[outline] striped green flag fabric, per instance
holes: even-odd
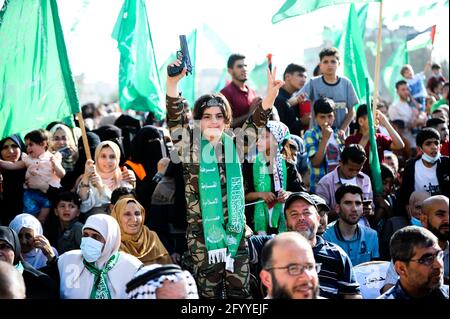
[[[139,111],[152,111],[159,120],[165,118],[165,101],[161,85],[147,16],[147,12],[144,0],[125,0],[113,30],[112,36],[118,43],[118,47],[120,54],[119,79],[119,102],[121,109],[133,109]]]
[[[44,127],[52,121],[60,120],[80,111],[78,99],[68,60],[65,44],[58,13],[57,0],[42,0],[38,1],[20,0],[6,0],[0,12],[0,135],[0,139],[13,134],[26,132],[36,128]]]
[[[275,24],[285,19],[297,16],[306,14],[327,6],[350,3],[361,3],[376,2],[380,2],[380,0],[287,0],[278,11],[272,18],[272,24]]]

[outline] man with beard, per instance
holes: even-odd
[[[428,230],[422,227],[412,226],[408,226],[397,231],[393,236],[391,240],[391,254],[396,270],[400,277],[395,286],[390,289],[377,299],[401,299],[406,300],[415,299],[444,300],[449,298],[448,289],[448,285],[443,285],[443,259],[444,253],[438,243],[438,239]]]
[[[379,258],[378,243],[378,237],[377,232],[370,228],[357,224],[363,213],[362,190],[359,186],[349,184],[345,184],[336,190],[335,196],[336,202],[335,210],[339,217],[335,222],[330,223],[326,231],[323,236],[326,240],[339,245],[345,251],[352,261],[353,266]]]
[[[319,291],[318,277],[317,272],[320,271],[320,264],[316,264],[311,246],[300,234],[293,232],[288,232],[277,235],[266,243],[262,252],[262,269],[260,273],[260,277],[262,282],[267,289],[268,294],[267,299],[317,299]]]
[[[247,119],[253,112],[256,108],[257,103],[261,99],[256,97],[256,92],[244,83],[247,81],[248,70],[245,61],[245,56],[240,54],[232,54],[229,58],[227,64],[229,74],[231,75],[232,81],[221,90],[221,92],[227,99],[231,107],[233,115],[233,119],[231,124],[231,128],[241,127]]]
[[[350,259],[346,253],[338,245],[325,241],[321,236],[317,236],[317,232],[320,225],[320,216],[318,212],[318,207],[320,202],[316,197],[324,202],[321,198],[316,195],[311,195],[305,192],[292,193],[287,200],[285,206],[285,212],[288,230],[292,232],[296,232],[302,235],[311,245],[316,262],[321,263],[321,269],[318,274],[321,296],[332,299],[338,298],[351,299],[357,299],[361,298],[359,285],[357,282]]]
[[[444,252],[444,283],[448,285],[449,275],[449,198],[442,195],[436,195],[425,200],[422,205],[421,221],[424,227],[433,233],[438,239],[438,243],[440,247]]]

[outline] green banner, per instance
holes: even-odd
[[[60,120],[80,111],[78,99],[67,56],[56,0],[31,1],[27,0],[6,0],[0,12],[0,138],[19,133],[27,132],[34,129],[44,127],[52,121]]]

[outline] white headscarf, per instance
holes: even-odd
[[[90,216],[86,221],[83,230],[87,228],[92,229],[98,232],[102,235],[105,240],[105,243],[100,258],[96,262],[96,266],[100,269],[108,261],[110,257],[118,251],[120,246],[121,241],[121,237],[120,228],[118,222],[112,217],[108,215],[104,214],[96,214]]]
[[[41,224],[37,218],[32,215],[23,213],[16,216],[10,223],[9,227],[19,234],[20,230],[25,227],[34,230],[34,235],[43,235],[43,229]],[[37,269],[44,267],[47,263],[47,257],[43,254],[42,250],[37,248],[33,248],[30,252],[21,254],[24,260],[30,264]],[[52,248],[57,257],[57,252],[55,248]]]
[[[131,299],[156,299],[156,290],[162,287],[165,280],[168,280],[172,282],[177,282],[184,279],[185,281],[186,295],[186,299],[199,299],[197,287],[195,280],[189,272],[185,270],[184,271],[180,270],[171,274],[165,274],[153,279],[149,280],[141,285],[133,289],[128,292],[128,297]],[[157,268],[163,267],[165,265],[157,264],[153,264],[142,267],[134,276],[134,279],[144,274]]]
[[[81,250],[72,250],[62,255],[58,261],[58,267],[60,275],[60,288],[61,298],[68,299],[88,299],[90,295],[94,281],[94,275],[87,270],[84,265]],[[111,216],[104,214],[96,214],[89,217],[84,225],[83,230],[87,228],[92,229],[100,233],[105,240],[105,242],[101,256],[96,263],[96,267],[101,269],[113,254],[117,252],[120,246],[121,237],[120,234],[120,228],[116,220]],[[134,274],[143,264],[135,257],[123,252],[119,252],[120,255],[116,265],[107,273],[107,282],[111,295],[112,299],[124,299],[128,296],[125,291],[126,283],[131,280]]]

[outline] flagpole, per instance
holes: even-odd
[[[382,16],[383,0],[380,0],[379,16],[378,23],[377,46],[376,57],[375,66],[374,89],[373,97],[372,101],[373,105],[373,116],[374,122],[377,117],[376,116],[377,105],[378,95],[378,87],[380,72],[381,49],[382,37]],[[370,107],[368,104],[368,109],[370,109]]]
[[[82,139],[86,156],[87,160],[88,160],[92,159],[89,145],[86,132],[84,121],[82,114],[82,112],[78,112],[77,115],[78,120],[80,127],[82,135]]]

